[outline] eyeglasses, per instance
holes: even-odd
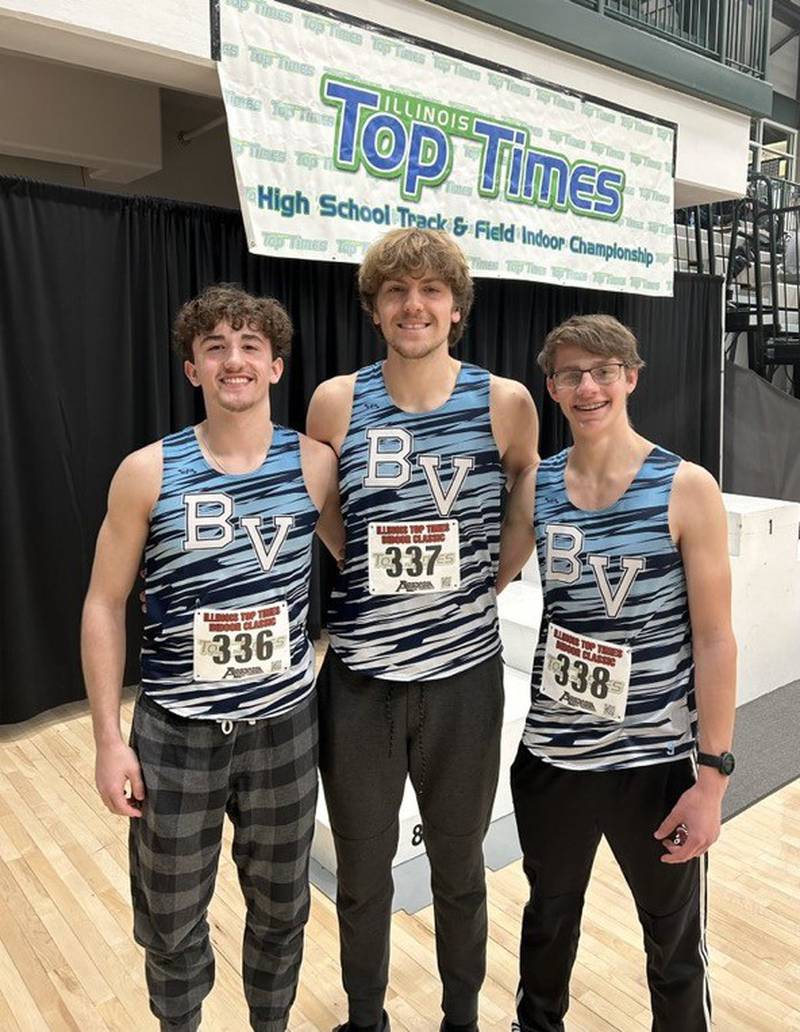
[[[550,377],[556,390],[567,389],[576,389],[582,381],[584,374],[588,373],[596,384],[604,386],[618,381],[625,363],[617,362],[584,369],[578,368],[569,368],[553,372]]]

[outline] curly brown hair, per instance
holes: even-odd
[[[607,314],[573,315],[549,332],[537,357],[537,363],[547,377],[553,375],[556,352],[559,346],[567,344],[575,345],[599,357],[619,359],[629,369],[639,369],[645,365],[638,352],[638,342],[633,332],[614,317]]]
[[[181,358],[190,362],[194,361],[193,344],[198,336],[209,333],[221,322],[228,323],[234,331],[239,331],[244,325],[263,334],[270,342],[273,359],[280,358],[287,359],[290,353],[293,330],[291,319],[282,305],[274,298],[253,296],[235,284],[221,283],[206,288],[201,294],[185,303],[178,312],[174,323],[173,334],[173,348]]]
[[[445,231],[411,228],[392,230],[373,243],[367,251],[358,272],[358,288],[362,307],[372,316],[375,312],[375,303],[380,287],[386,280],[408,275],[413,276],[431,274],[439,278],[451,288],[454,306],[460,313],[460,321],[451,324],[448,338],[451,348],[463,335],[474,298],[473,282],[465,256],[453,239]]]

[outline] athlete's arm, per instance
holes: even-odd
[[[126,782],[130,784],[131,798],[141,801],[144,797],[144,786],[137,757],[123,740],[120,727],[120,705],[125,657],[125,612],[127,598],[135,582],[148,532],[150,511],[158,496],[161,478],[161,442],[127,456],[116,472],[109,491],[108,510],[98,536],[91,580],[83,611],[81,644],[84,675],[91,708],[96,751],[95,781],[98,791],[108,809],[117,814],[133,817],[140,816],[140,810],[131,804],[125,794]]]
[[[304,435],[300,435],[301,460],[304,478],[309,495],[320,513],[315,531],[339,564],[344,560],[345,534],[340,510],[338,486],[338,464],[336,455],[329,446]]]
[[[516,479],[524,470],[538,462],[538,418],[536,408],[529,391],[523,384],[513,380],[492,375],[490,383],[490,405],[492,430],[507,479],[507,486],[511,490]]]
[[[490,401],[492,430],[506,475],[509,494],[501,536],[497,591],[502,591],[518,574],[531,554],[534,544],[533,521],[533,507],[538,455],[538,420],[536,408],[530,393],[524,385],[514,380],[491,376]]]
[[[308,436],[330,446],[338,456],[347,433],[351,417],[355,374],[336,376],[320,384],[314,392],[308,408],[306,430]]]
[[[695,668],[695,693],[698,717],[698,747],[701,752],[718,754],[731,749],[735,712],[736,676],[736,646],[731,623],[731,582],[727,540],[727,520],[719,488],[711,475],[704,468],[683,462],[675,477],[670,505],[670,527],[682,557],[686,578]],[[679,863],[703,854],[719,836],[721,804],[728,778],[713,768],[700,766],[696,784],[686,791],[654,834],[663,840],[682,822],[688,830],[685,844],[678,848],[666,840],[667,853],[661,859],[668,863]]]
[[[500,548],[496,592],[501,593],[520,571],[532,553],[535,542],[533,519],[536,479],[538,467],[535,463],[518,475],[507,502],[506,512],[501,531]]]

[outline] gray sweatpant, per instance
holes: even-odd
[[[320,767],[337,855],[337,898],[343,982],[348,997],[350,1022],[367,1026],[380,1020],[388,979],[392,889],[391,864],[398,845],[399,811],[407,775],[411,778],[419,802],[424,839],[431,868],[438,966],[443,985],[442,1009],[449,1022],[464,1025],[477,1018],[479,991],[485,975],[487,926],[485,875],[482,844],[487,830],[498,778],[503,707],[502,661],[498,655],[454,677],[432,681],[404,683],[368,677],[348,669],[330,648],[317,681],[320,716]]]

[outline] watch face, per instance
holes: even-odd
[[[735,768],[735,760],[733,754],[729,752],[721,753],[720,760],[720,771],[726,775],[731,775]]]

